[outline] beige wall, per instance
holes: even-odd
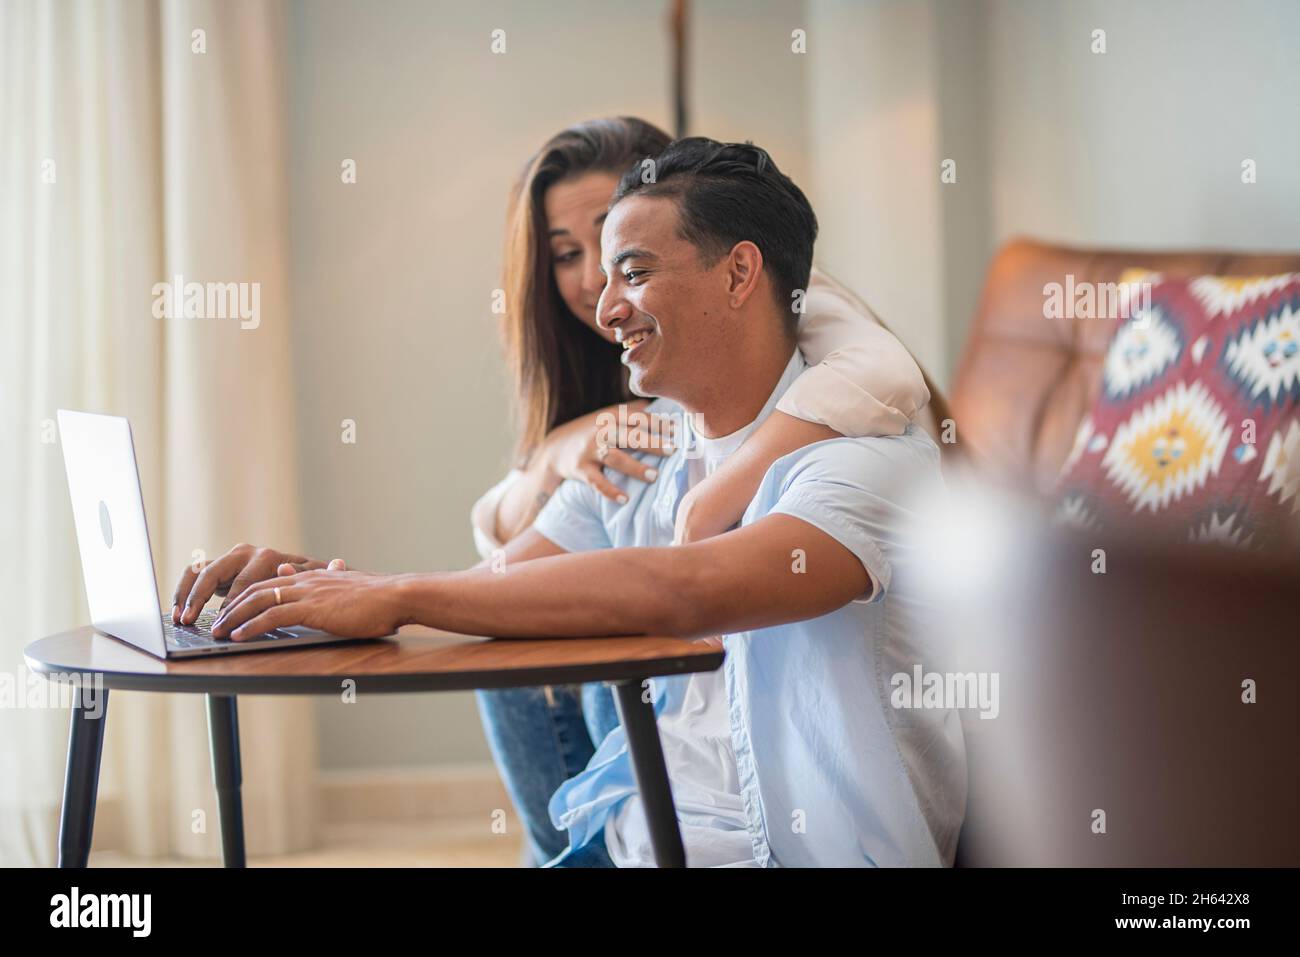
[[[1300,31],[1300,5],[1290,0],[1083,0],[1059,4],[1022,0],[999,0],[991,5],[987,31],[990,64],[992,234],[999,241],[1021,233],[1062,241],[1111,245],[1295,250],[1300,247],[1300,62],[1295,50]],[[1241,183],[1241,161],[1256,159],[1258,183]],[[1090,53],[1092,30],[1106,30],[1107,53]]]
[[[853,3],[842,0],[811,0],[809,7],[809,137],[812,159],[812,199],[821,227],[817,259],[824,268],[860,292],[929,370],[941,371],[946,361],[942,325],[943,262],[940,243],[939,138],[935,12],[931,3]]]

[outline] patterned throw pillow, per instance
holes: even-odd
[[[1130,271],[1121,281],[1148,283],[1149,296],[1135,296],[1130,318],[1122,320],[1108,347],[1099,399],[1081,425],[1062,471],[1057,518],[1064,524],[1084,529],[1157,529],[1187,541],[1216,541],[1253,549],[1293,542],[1300,519],[1300,273],[1263,277],[1202,277],[1183,280]]]

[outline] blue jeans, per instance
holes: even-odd
[[[527,846],[534,865],[539,867],[568,848],[567,833],[552,826],[548,808],[549,800],[562,783],[585,769],[597,746],[619,724],[612,689],[597,681],[579,686],[558,686],[480,691],[476,694],[483,727],[497,767],[516,810],[524,824]],[[601,841],[593,841],[569,855],[558,867],[612,866]]]

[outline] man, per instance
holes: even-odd
[[[254,584],[229,605],[213,632],[239,639],[276,626],[302,624],[349,635],[382,635],[413,621],[462,633],[510,637],[670,634],[692,637],[725,636],[726,665],[716,673],[654,680],[655,707],[688,860],[692,865],[950,865],[965,805],[965,759],[958,717],[950,708],[904,714],[889,707],[890,677],[923,663],[915,562],[903,531],[909,511],[905,493],[941,490],[936,445],[913,425],[903,436],[822,441],[775,462],[737,530],[699,543],[672,547],[675,507],[690,486],[743,441],[805,366],[795,346],[792,304],[808,283],[817,223],[805,196],[760,148],[694,138],[673,143],[656,160],[653,182],[644,182],[640,165],[619,184],[602,232],[602,267],[607,279],[597,318],[622,341],[636,392],[662,397],[650,412],[689,411],[694,443],[663,464],[655,481],[627,489],[630,501],[621,506],[572,481],[561,487],[530,529],[506,548],[504,573],[483,567],[460,572],[396,575],[317,570]],[[585,771],[564,784],[551,800],[552,821],[569,832],[571,849],[554,863],[650,864],[652,853],[621,727],[606,737]],[[236,593],[284,556],[242,546],[180,583],[187,616],[227,581]]]

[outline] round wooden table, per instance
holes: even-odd
[[[237,707],[238,694],[336,694],[348,687],[367,694],[510,688],[605,681],[612,684],[659,867],[684,867],[685,859],[650,696],[641,692],[647,678],[716,670],[723,662],[723,650],[709,643],[662,637],[520,640],[473,638],[416,627],[405,628],[398,637],[321,646],[173,660],[158,659],[89,626],[34,641],[23,651],[28,669],[49,679],[103,689],[101,701],[88,703],[85,693],[74,697],[59,839],[59,867],[86,867],[91,845],[108,691],[121,690],[206,694],[212,763],[225,867],[245,865]]]

